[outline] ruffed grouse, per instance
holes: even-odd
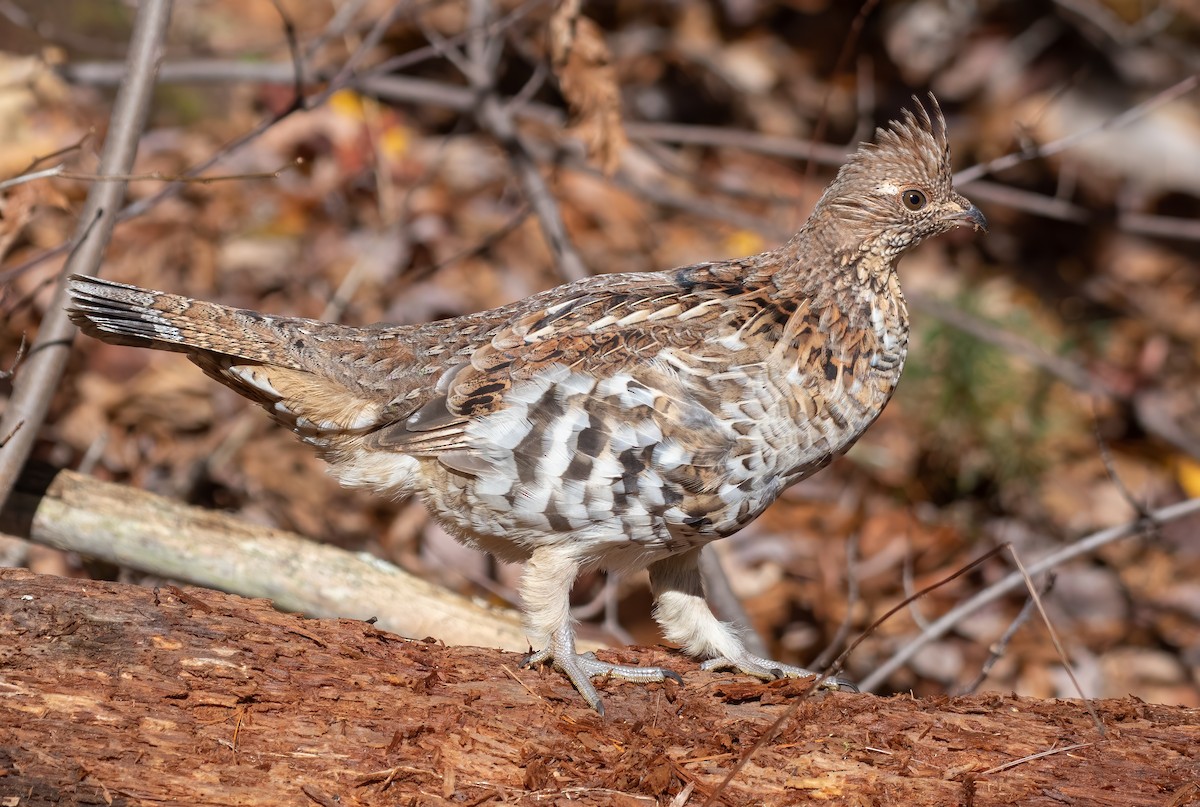
[[[735,630],[715,618],[704,599],[697,562],[702,546],[748,525],[787,488],[845,452],[880,414],[900,377],[908,341],[908,317],[895,270],[902,253],[922,240],[961,225],[986,226],[981,212],[953,190],[944,119],[934,99],[931,116],[919,103],[848,159],[798,234],[778,249],[738,260],[703,263],[663,272],[593,276],[489,311],[421,325],[362,328],[258,313],[86,277],[71,278],[72,318],[86,333],[105,341],[186,353],[208,375],[258,403],[320,453],[342,484],[397,495],[418,494],[436,518],[464,543],[526,566],[521,586],[525,626],[536,650],[526,663],[553,662],[595,709],[603,710],[592,677],[608,675],[641,683],[679,677],[668,670],[609,664],[576,652],[568,593],[580,569],[648,570],[664,636],[713,669],[732,668],[764,679],[810,672],[749,654]]]

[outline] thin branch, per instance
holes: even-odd
[[[966,695],[973,694],[986,679],[994,665],[1005,653],[1009,644],[1018,631],[1028,620],[1035,606],[1035,600],[1031,595],[1026,600],[1018,614],[1011,622],[999,639],[989,647],[989,656],[981,666],[979,673],[970,683],[958,689],[955,695]],[[1056,579],[1056,575],[1052,572],[1047,574],[1046,578],[1039,592],[1039,596],[1044,598],[1052,589]]]
[[[804,160],[826,166],[841,166],[852,151],[851,147],[808,141],[793,137],[763,134],[758,132],[733,129],[725,127],[630,121],[624,125],[631,140],[642,140],[683,145],[697,145],[720,148],[732,148],[767,155],[799,160]]]
[[[228,142],[209,157],[187,171],[185,177],[200,174],[264,133],[281,120],[298,111],[304,106],[313,107],[324,103],[332,94],[349,85],[356,79],[353,72],[346,69],[350,64],[361,60],[368,46],[372,47],[402,8],[401,3],[386,17],[378,22],[369,36],[322,92],[305,104],[304,99],[295,97],[287,109],[260,122],[257,126]],[[132,203],[121,210],[117,217],[118,223],[139,216],[165,199],[174,196],[184,186],[178,179],[155,194]],[[69,245],[62,245],[35,255],[18,265],[0,272],[0,282],[6,282],[67,251]],[[104,82],[124,86],[120,65],[99,64],[97,72]],[[291,64],[281,64],[272,66],[282,72],[277,83],[290,83],[295,70]],[[63,73],[69,76],[72,72],[66,68]]]
[[[1001,580],[991,585],[933,622],[930,627],[912,640],[860,682],[862,691],[874,691],[894,672],[905,664],[926,645],[942,637],[966,617],[1025,584],[1021,572],[1014,571]],[[1047,556],[1029,567],[1029,574],[1036,575],[1054,569],[1072,559],[1091,553],[1103,546],[1126,537],[1139,531],[1141,519],[1094,533]],[[1163,524],[1200,512],[1200,498],[1193,498],[1153,511],[1151,515],[1158,523]]]
[[[795,231],[791,228],[785,228],[774,223],[769,219],[716,201],[675,192],[664,184],[649,184],[639,180],[622,169],[610,180],[619,188],[636,193],[639,197],[661,206],[704,218],[719,224],[753,231],[779,241],[785,240]],[[563,166],[598,177],[603,177],[601,172],[576,156],[568,155],[562,159]]]
[[[78,244],[67,261],[57,293],[44,318],[30,354],[14,384],[12,397],[0,421],[0,435],[9,431],[17,421],[24,424],[0,450],[0,504],[6,501],[30,452],[69,355],[69,346],[75,331],[65,312],[65,276],[72,274],[95,274],[114,228],[125,191],[124,182],[98,183],[92,186],[80,218]],[[122,174],[130,172],[153,94],[156,72],[171,11],[171,0],[146,0],[138,5],[129,47],[127,77],[118,91],[100,163],[100,174]]]
[[[358,66],[379,43],[389,28],[406,12],[410,11],[406,3],[396,3],[370,30],[356,49],[342,65],[323,91],[317,94],[310,102],[311,107],[321,106],[330,97],[338,91],[352,83]]]
[[[1048,157],[1066,150],[1082,140],[1104,131],[1121,127],[1147,114],[1151,111],[1191,91],[1200,85],[1200,74],[1193,74],[1141,103],[1094,126],[1075,132],[1053,141],[1021,150],[972,167],[959,172],[954,177],[955,185],[962,185],[979,179],[986,175],[1008,169],[1026,161]]]
[[[913,565],[913,558],[911,550],[911,535],[907,535],[908,539],[902,566],[902,589],[905,596],[909,601],[909,614],[915,624],[921,628],[927,627],[929,623],[927,619],[920,609],[914,592]]]
[[[353,20],[369,0],[350,0],[337,6],[334,14],[327,22],[321,32],[310,41],[304,50],[304,60],[306,64],[329,42],[346,34]]]
[[[842,44],[837,61],[830,77],[835,79],[843,73],[868,17],[878,4],[880,0],[865,0],[859,9]],[[827,109],[829,100],[833,92],[833,88],[831,84],[822,98],[822,103],[818,113],[811,139],[814,143],[822,140],[828,121]],[[811,160],[806,164],[804,175],[806,179],[811,178],[814,168],[814,164]]]
[[[37,180],[62,176],[64,173],[65,166],[60,164],[51,168],[40,171],[25,173],[7,180],[0,181],[0,192],[16,186]]]
[[[1065,649],[1046,611],[1036,586],[1015,548],[1009,543],[1007,547],[1050,636],[1051,640],[1067,674],[1102,737],[1107,736],[1107,731],[1089,695],[1085,693],[1076,676]]]
[[[1093,432],[1107,475],[1116,488],[1120,495],[1145,525],[1156,531],[1158,526],[1155,522],[1146,505],[1136,498],[1116,469],[1111,450],[1101,430],[1099,414],[1093,404]]]
[[[1084,224],[1092,220],[1092,214],[1086,209],[1063,198],[1048,196],[985,180],[976,180],[962,185],[961,190],[974,201],[986,202],[1023,211],[1040,217],[1080,224]]]
[[[1050,749],[1007,762],[976,774],[976,776],[985,776],[1007,770],[1022,764],[1042,758],[1087,747],[1095,744],[1088,741],[1088,743],[1079,743],[1059,748]]]
[[[490,64],[495,57],[491,47],[474,47],[475,55],[482,63],[473,60],[464,73],[475,92],[477,103],[473,111],[478,122],[506,151],[510,164],[541,226],[543,234],[556,260],[560,272],[569,283],[591,275],[575,249],[566,230],[557,201],[542,175],[538,164],[516,126],[513,108],[501,103],[492,85],[493,75]],[[482,30],[487,21],[484,16],[489,9],[485,9],[485,0],[473,0],[475,30]]]
[[[192,175],[165,174],[159,171],[137,174],[96,174],[61,170],[61,166],[46,172],[48,176],[88,182],[118,182],[155,181],[176,183],[207,184],[230,181],[260,179],[278,179],[283,173],[304,164],[302,159],[296,159],[277,169],[263,172],[200,176]]]
[[[732,148],[829,166],[841,166],[853,147],[726,128],[650,122],[626,121],[623,126],[631,140]],[[362,74],[347,77],[346,85],[385,101],[434,105],[460,112],[472,111],[478,100],[470,88],[412,77],[386,74],[386,70],[400,69],[439,54],[432,44],[388,60]],[[1052,197],[975,178],[996,168],[993,163],[966,169],[958,174],[955,181],[973,197],[1042,217],[1082,224],[1093,219],[1087,209],[1059,197]],[[226,83],[236,81],[287,84],[294,78],[294,66],[283,63],[251,63],[222,60],[193,60],[163,64],[160,77],[162,83]],[[1122,231],[1149,236],[1194,241],[1200,240],[1200,222],[1191,219],[1150,214],[1122,213],[1116,224]],[[122,81],[123,66],[117,63],[95,62],[63,65],[59,71],[69,82],[113,87]],[[1000,158],[1014,163],[1057,152],[1088,135],[1128,122],[1132,113],[1145,114],[1159,97],[1085,132],[1072,135],[1068,144],[1058,140],[1040,147],[1032,145],[1015,154]],[[561,109],[524,99],[509,106],[516,119],[535,121],[559,129],[565,120]],[[517,17],[516,10],[502,21],[487,26],[492,33]],[[443,40],[452,45],[466,40],[467,31]],[[1165,92],[1189,90],[1187,80]],[[316,81],[329,78],[323,74],[315,77]]]
[[[22,360],[25,354],[27,346],[26,334],[22,333],[20,342],[15,355],[7,370],[0,370],[0,380],[7,380],[13,377],[17,367]]]
[[[284,32],[293,69],[293,93],[294,99],[303,99],[305,86],[304,75],[304,57],[301,55],[294,23],[289,15],[285,11],[281,5],[280,0],[270,0],[283,23]]]
[[[1126,232],[1142,235],[1181,240],[1200,241],[1200,220],[1193,218],[1186,218],[1140,213],[1123,212],[1118,216],[1117,227]]]

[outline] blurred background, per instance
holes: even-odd
[[[750,254],[778,244],[800,225],[845,154],[917,96],[933,91],[947,114],[960,190],[987,213],[990,234],[956,233],[921,246],[899,267],[915,329],[906,373],[891,407],[846,458],[791,490],[754,525],[716,547],[753,624],[780,660],[808,664],[832,643],[839,648],[894,604],[1006,541],[1028,562],[1098,530],[1144,519],[1134,535],[1059,568],[1045,603],[1088,694],[1200,706],[1200,518],[1154,524],[1149,511],[1200,494],[1200,6],[1188,0],[885,0],[864,6],[832,0],[624,2],[540,2],[208,0],[177,4],[160,89],[135,170],[170,178],[217,156],[207,174],[237,178],[164,191],[165,181],[134,181],[128,197],[146,208],[117,228],[103,272],[109,278],[259,310],[359,324],[420,322],[500,305],[588,273],[643,271]],[[517,571],[458,546],[417,505],[340,490],[308,448],[180,357],[81,340],[35,452],[39,459],[387,559],[456,590],[510,603]],[[105,0],[0,0],[0,177],[15,177],[49,154],[77,175],[94,171],[129,33],[130,4]],[[0,198],[0,369],[8,370],[38,326],[64,258],[90,183],[61,177],[8,187]],[[981,685],[979,672],[1026,598],[1018,592],[967,618],[889,677],[883,688],[922,694],[988,689],[1045,697],[1074,695],[1039,618],[1022,623]],[[873,632],[848,660],[848,676],[863,677],[947,610],[1012,570],[1003,555],[910,605]],[[580,580],[575,597],[590,634],[610,641],[659,642],[643,578],[608,581],[600,573]],[[145,575],[4,538],[0,562],[49,573],[155,583]],[[294,109],[297,60],[311,108]],[[548,238],[556,216],[567,236],[561,248]]]

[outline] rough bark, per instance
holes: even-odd
[[[686,686],[604,683],[607,718],[592,713],[557,673],[520,670],[514,653],[405,640],[353,619],[308,619],[278,612],[267,602],[193,588],[148,589],[3,570],[0,581],[0,805],[186,805],[670,804],[683,789],[694,787],[682,804],[701,804],[736,762],[804,688],[800,682],[757,683],[731,674],[706,674],[676,655],[657,649],[603,653],[606,657],[669,664],[684,673]],[[991,695],[920,700],[837,693],[808,699],[720,795],[720,804],[783,805],[815,800],[830,804],[1043,805],[1182,805],[1200,801],[1200,710],[1115,699],[1097,704],[1108,734],[1102,737],[1079,703]],[[1020,762],[1023,757],[1054,749],[1060,752]]]

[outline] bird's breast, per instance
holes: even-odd
[[[898,289],[878,296],[865,290],[851,299],[827,302],[806,314],[806,322],[789,328],[793,335],[783,351],[785,361],[775,365],[783,368],[782,394],[791,403],[790,415],[796,429],[797,455],[784,472],[788,484],[807,477],[850,448],[882,412],[897,386],[907,352],[908,324],[904,303]]]

